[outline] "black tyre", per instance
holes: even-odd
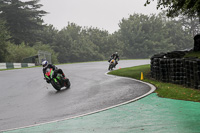
[[[111,70],[111,66],[110,64],[108,70]]]
[[[65,79],[65,84],[66,88],[70,88],[71,84],[69,80],[70,79]]]
[[[51,80],[51,83],[54,88],[58,91],[61,89],[61,86],[59,82],[55,82],[54,80]]]
[[[110,63],[108,71],[109,70],[113,70],[113,65],[111,64]]]

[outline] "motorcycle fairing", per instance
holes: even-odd
[[[113,59],[112,58],[111,63],[114,63],[116,61]]]
[[[46,71],[45,76],[46,78],[50,79],[50,78],[53,74],[53,72],[52,67],[50,70],[49,67]]]
[[[51,69],[48,68],[46,71],[45,75],[49,77],[51,75],[52,75],[53,72],[51,67]]]

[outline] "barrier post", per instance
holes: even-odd
[[[143,72],[141,72],[141,80],[145,79],[143,77]]]

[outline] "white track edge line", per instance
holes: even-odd
[[[113,75],[108,75],[108,72],[106,72],[105,75],[110,76],[124,78],[130,79],[135,81],[143,83],[149,86],[150,86],[151,90],[145,94],[134,99],[127,101],[123,103],[112,106],[99,110],[84,114],[80,115],[67,118],[57,120],[41,123],[32,125],[21,127],[9,129],[0,131],[1,132],[5,132],[9,131],[22,129],[25,128],[33,127],[42,125],[52,123],[63,121],[71,119],[75,119],[76,118],[85,116],[93,114],[104,111],[110,109],[123,105],[130,103],[134,101],[136,101],[142,98],[147,96],[148,95],[152,93],[156,90],[156,87],[153,85],[149,83],[141,81],[142,80],[139,80],[131,78],[119,76]]]

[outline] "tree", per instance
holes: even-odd
[[[36,55],[37,53],[37,51],[33,48],[29,46],[28,46],[23,43],[19,45],[11,44],[11,43],[9,44],[7,49],[8,49],[9,54],[6,58],[6,62],[16,62],[21,63],[24,58]]]
[[[181,15],[179,17],[180,22],[181,20],[182,25],[185,30],[189,30],[188,31],[193,37],[197,34],[200,33],[200,26],[198,20],[198,18],[197,17],[193,17]]]
[[[181,20],[177,20],[173,19],[174,20],[168,21],[165,23],[165,30],[166,34],[165,37],[170,39],[170,42],[174,48],[171,50],[180,50],[191,49],[193,44],[193,39],[191,39],[192,37],[192,33],[188,32],[188,29],[184,28],[182,24],[182,21]]]
[[[73,45],[75,40],[77,40],[80,35],[79,34],[81,30],[81,27],[76,25],[77,24],[71,23],[69,23],[67,27],[63,28],[61,31],[60,30],[56,36],[54,43],[53,42],[52,46],[55,52],[59,53],[58,57],[58,61],[61,63],[63,63],[70,62],[71,58],[70,55],[71,57],[72,49],[72,45]]]
[[[50,45],[39,43],[41,42],[37,42],[32,48],[36,49],[34,50],[38,52],[39,51],[46,51],[50,53],[51,53],[51,57],[52,63],[55,63],[53,64],[58,63],[58,58],[57,60],[58,53],[57,53],[52,49]],[[35,55],[37,54],[36,52]]]
[[[118,53],[121,59],[124,57],[123,51],[124,47],[125,47],[123,42],[121,41],[120,37],[121,37],[119,33],[120,32],[116,32],[112,34],[107,36],[106,39],[107,39],[107,43],[105,44],[104,45],[104,51],[103,55],[104,55],[106,59],[109,59],[112,53],[113,54],[114,52],[118,52]]]
[[[94,41],[91,41],[87,30],[73,23],[68,23],[68,26],[64,28],[60,31],[58,33],[52,46],[53,46],[53,48],[58,54],[59,52],[58,58],[59,62],[63,63],[70,62],[90,61],[91,61],[104,59],[103,58],[103,57],[99,52],[99,47],[92,42]]]
[[[20,44],[23,42],[25,42],[25,44],[33,45],[38,39],[39,35],[35,34],[37,30],[41,30],[43,28],[42,24],[43,20],[40,18],[46,14],[46,12],[42,10],[37,10],[43,5],[39,4],[36,4],[40,1],[38,0],[32,0],[27,2],[23,2],[19,0],[0,0],[0,19],[6,21],[6,26],[11,35],[11,41],[15,43],[16,44]]]
[[[58,30],[57,29],[52,26],[54,25],[45,25],[43,29],[43,30],[38,31],[39,36],[40,34],[39,42],[40,40],[43,44],[47,44],[52,45],[52,44],[55,40],[57,33],[58,35]]]
[[[162,8],[160,9],[164,8],[162,7],[167,8],[167,14],[170,18],[171,17],[177,16],[181,14],[189,16],[199,16],[200,18],[200,0],[158,0],[157,8]],[[145,7],[148,3],[149,5],[151,1],[155,1],[153,0],[146,0]]]
[[[5,57],[6,57],[8,53],[7,48],[8,42],[6,41],[10,38],[9,33],[6,28],[5,26],[5,22],[1,20],[0,21],[0,62],[1,62],[5,61]]]
[[[131,16],[127,19],[122,19],[122,20],[119,25],[120,26],[120,30],[119,31],[121,35],[120,40],[124,43],[124,47],[123,52],[126,57],[131,58],[148,58],[156,53],[164,52],[168,52],[174,50],[182,50],[187,49],[192,47],[191,36],[191,35],[188,31],[184,29],[179,20],[165,20],[165,18],[160,14],[156,16],[157,15],[151,15],[149,16],[140,14],[129,15]]]

